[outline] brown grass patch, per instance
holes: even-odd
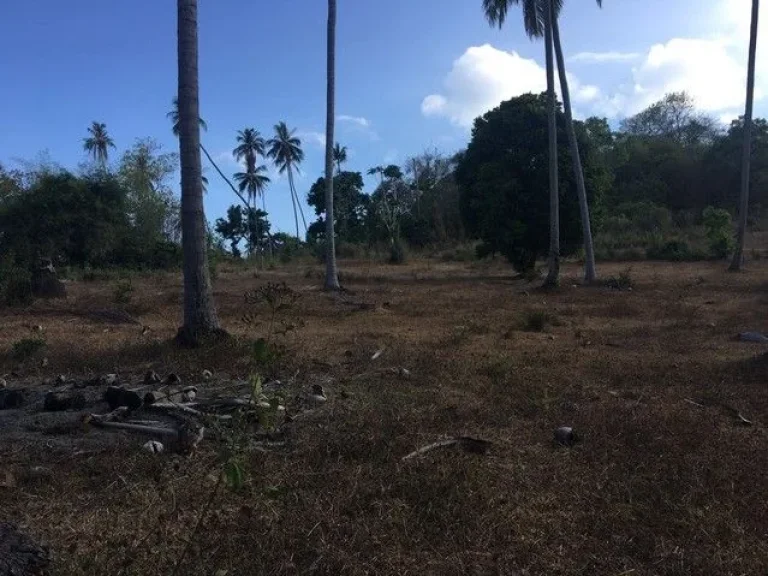
[[[285,450],[253,454],[246,463],[247,481],[242,491],[221,490],[192,543],[180,573],[194,575],[229,574],[463,574],[634,575],[763,574],[768,563],[766,528],[768,387],[762,346],[733,341],[736,331],[760,330],[768,267],[756,261],[744,275],[727,274],[721,264],[632,264],[633,292],[567,285],[555,292],[537,292],[502,267],[431,263],[387,268],[362,261],[342,264],[349,294],[334,296],[321,292],[315,269],[300,265],[260,273],[227,268],[215,284],[219,313],[234,339],[211,350],[180,350],[170,343],[180,319],[180,278],[173,275],[134,278],[131,302],[139,324],[107,321],[90,311],[114,308],[112,282],[70,283],[68,300],[0,312],[0,371],[12,386],[33,386],[60,373],[80,374],[113,371],[138,378],[146,369],[179,373],[184,381],[204,386],[198,375],[206,368],[222,379],[247,377],[249,339],[265,335],[266,322],[243,323],[243,293],[269,281],[284,281],[301,295],[294,311],[305,323],[281,340],[288,352],[276,371],[299,388],[316,381],[327,382],[328,404],[293,424]],[[106,432],[52,429],[32,443],[19,444],[17,433],[0,436],[0,460],[17,481],[13,488],[0,488],[0,519],[16,521],[52,546],[55,574],[170,574],[214,486],[220,461],[210,441],[191,459],[143,453],[141,438],[117,434],[107,446],[93,442]],[[403,463],[402,456],[442,436],[470,435],[494,442],[485,457],[445,448]],[[37,334],[30,327],[42,324],[48,363],[16,361],[8,354],[14,342]],[[551,440],[554,427],[572,425],[584,438],[574,449],[557,448]],[[521,319],[534,310],[566,321],[549,322],[542,333],[521,331]],[[601,276],[616,276],[627,267],[620,263],[601,266]],[[734,407],[754,424],[740,426],[722,404]],[[52,474],[36,478],[29,470],[44,465]],[[0,412],[0,432],[9,414]]]

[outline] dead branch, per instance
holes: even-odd
[[[451,446],[458,444],[467,452],[482,454],[486,453],[492,443],[485,440],[465,436],[461,436],[438,441],[422,447],[409,454],[400,459],[404,461],[424,454],[435,449]]]

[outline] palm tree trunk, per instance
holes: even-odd
[[[545,33],[546,75],[547,79],[548,109],[549,177],[550,211],[550,240],[548,269],[548,274],[545,281],[545,286],[557,286],[559,279],[560,258],[559,249],[559,208],[557,142],[556,103],[554,84],[553,40],[552,35],[552,0],[546,0]]]
[[[296,238],[300,241],[299,231],[299,227],[297,209],[296,202],[293,185],[292,170],[289,164],[288,169],[288,174],[289,188],[292,202],[295,221],[296,231]]]
[[[750,177],[752,120],[754,95],[755,69],[759,7],[759,0],[752,0],[752,9],[747,82],[747,93],[744,120],[744,134],[742,158],[741,189],[739,207],[739,216],[737,236],[737,244],[729,270],[734,271],[740,271],[743,267],[743,257],[747,224]]]
[[[179,330],[178,339],[185,344],[198,344],[201,338],[221,331],[213,300],[209,274],[206,246],[206,224],[203,206],[202,175],[200,152],[199,104],[198,89],[198,55],[197,0],[177,0],[178,18],[178,75],[179,131],[181,173],[182,235],[184,286],[183,326]]]
[[[558,20],[554,12],[551,16],[554,47],[557,63],[566,120],[566,128],[573,160],[574,177],[575,177],[582,224],[585,253],[585,282],[593,282],[596,278],[596,271],[594,251],[591,229],[589,208],[578,142],[573,123],[572,110],[563,54],[560,38]]]
[[[267,231],[268,245],[268,254],[271,262],[273,258],[273,244],[272,239],[271,232]],[[263,190],[261,194],[262,196],[262,200],[263,210],[266,216],[267,213],[265,197],[265,193]]]
[[[204,153],[211,164],[222,178],[230,187],[243,203],[247,209],[250,209],[250,204],[242,195],[232,183],[224,174],[217,165],[211,156],[205,148],[201,142],[200,148]]]
[[[325,177],[326,185],[325,197],[326,209],[326,267],[325,290],[340,290],[335,249],[334,212],[334,186],[333,159],[335,108],[335,47],[337,8],[337,0],[328,0],[327,47],[327,102],[326,135]]]

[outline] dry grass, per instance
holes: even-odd
[[[737,331],[764,329],[768,266],[754,261],[748,274],[727,274],[721,264],[632,264],[633,292],[577,286],[569,279],[558,292],[540,292],[502,268],[420,263],[394,268],[345,261],[344,277],[350,292],[338,297],[318,290],[320,268],[295,267],[260,273],[224,269],[214,287],[225,327],[242,338],[211,351],[183,351],[168,343],[179,323],[181,283],[176,275],[134,279],[131,307],[152,330],[143,336],[139,325],[109,321],[91,311],[113,308],[113,284],[71,284],[69,301],[1,313],[0,351],[33,334],[30,326],[43,325],[48,366],[32,361],[20,367],[6,354],[0,372],[18,370],[27,384],[57,375],[118,371],[123,375],[176,371],[188,382],[208,368],[220,379],[245,377],[249,371],[244,338],[263,335],[266,326],[243,324],[243,292],[267,281],[285,281],[302,295],[296,310],[306,324],[286,337],[290,355],[279,370],[305,384],[325,378],[330,402],[293,425],[287,450],[252,456],[246,487],[241,492],[220,491],[178,574],[200,575],[303,574],[704,575],[764,575],[768,565],[767,450],[768,393],[763,346],[734,342]],[[0,460],[18,481],[15,488],[0,488],[0,519],[13,519],[52,546],[55,574],[169,574],[215,484],[218,458],[210,445],[191,459],[144,454],[136,437],[116,436],[109,447],[81,450],[94,431],[28,445],[0,438]],[[483,457],[448,448],[402,463],[400,457],[445,435],[463,434],[493,441],[492,451]],[[552,430],[559,425],[572,425],[585,439],[572,450],[553,446]],[[542,332],[526,331],[521,321],[534,310],[558,319]],[[40,464],[52,470],[45,479],[25,479],[25,471]],[[722,405],[734,407],[755,423],[743,428]],[[604,265],[600,274],[617,276],[626,266]],[[387,369],[401,367],[412,371],[409,379]],[[373,363],[369,356],[384,346],[385,352]]]

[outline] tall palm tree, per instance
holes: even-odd
[[[531,38],[545,36],[546,71],[548,103],[549,184],[550,206],[550,229],[549,270],[544,284],[550,286],[558,284],[560,259],[559,248],[559,206],[556,119],[556,109],[557,105],[554,88],[554,67],[552,41],[552,12],[559,12],[563,0],[483,0],[482,6],[487,20],[492,25],[497,25],[501,28],[507,16],[510,6],[522,4],[525,31]],[[550,3],[554,4],[550,11]]]
[[[759,8],[759,0],[752,0],[752,6],[750,40],[748,60],[747,91],[744,121],[744,135],[742,157],[741,187],[739,207],[739,216],[736,247],[729,270],[740,271],[743,266],[743,256],[747,223],[750,177],[752,119],[754,95],[755,69]]]
[[[384,177],[385,167],[380,165],[379,166],[375,166],[368,169],[367,174],[370,175],[378,175],[380,179],[380,182],[383,182]]]
[[[200,126],[198,84],[198,55],[197,0],[177,0],[178,21],[178,129],[180,148],[181,182],[183,270],[184,274],[184,288],[183,325],[179,330],[178,339],[185,344],[198,344],[202,338],[221,331],[212,295],[206,247],[206,221],[203,208],[202,171],[200,152]]]
[[[229,186],[248,209],[249,204],[232,183],[225,175],[208,152],[201,142],[200,148],[210,163],[221,177]],[[172,108],[165,116],[171,120],[173,134],[178,137],[179,135],[179,107],[178,98],[174,97],[172,101]],[[198,118],[198,123],[201,130],[207,130],[207,124],[202,118]],[[203,186],[203,190],[207,191],[208,181],[204,175],[202,178]]]
[[[266,142],[268,148],[266,156],[272,159],[280,174],[287,173],[293,207],[296,227],[296,237],[300,240],[297,207],[301,212],[306,233],[306,224],[303,213],[295,188],[293,177],[294,170],[298,170],[298,165],[304,160],[304,153],[301,147],[301,140],[295,136],[295,130],[289,130],[285,122],[281,121],[274,126],[275,136]]]
[[[233,150],[233,154],[237,160],[246,160],[246,170],[249,172],[254,170],[259,156],[264,156],[265,152],[265,140],[256,129],[250,128],[238,131],[236,139],[239,145]]]
[[[240,193],[247,192],[248,201],[255,201],[258,196],[261,196],[264,212],[266,212],[266,207],[264,197],[266,189],[271,180],[266,174],[267,168],[265,165],[260,165],[244,172],[239,172],[234,175],[234,179],[238,182],[238,186]]]
[[[85,138],[83,146],[85,151],[92,155],[95,160],[104,168],[108,159],[109,152],[109,148],[116,148],[112,139],[108,134],[105,124],[94,121],[88,129],[89,136]]]
[[[335,250],[333,165],[336,157],[340,173],[341,156],[346,157],[346,149],[341,149],[337,143],[334,148],[335,110],[335,48],[337,9],[337,0],[328,0],[327,41],[327,102],[325,170],[326,238],[326,267],[325,290],[340,290]]]
[[[553,39],[566,121],[566,130],[571,151],[582,225],[583,239],[585,250],[585,282],[594,282],[597,277],[593,242],[591,230],[590,215],[583,170],[578,143],[573,123],[573,117],[568,82],[565,68],[565,64],[559,31],[558,16],[555,5],[550,3]],[[602,0],[596,0],[599,7],[602,7]]]
[[[493,25],[502,26],[512,5],[522,4],[524,25],[527,34],[532,38],[545,37],[547,88],[549,99],[548,121],[549,125],[550,217],[550,241],[549,272],[545,283],[549,285],[557,284],[559,275],[559,210],[557,161],[556,118],[557,105],[554,92],[554,74],[553,43],[557,58],[557,64],[566,117],[566,126],[574,164],[574,172],[577,185],[586,255],[585,268],[585,279],[590,282],[596,278],[593,246],[588,205],[578,144],[573,126],[571,105],[558,24],[558,18],[564,0],[483,0],[483,9],[487,19]],[[596,0],[600,7],[602,0]]]
[[[342,146],[338,143],[336,143],[333,149],[333,161],[337,167],[337,173],[341,173],[342,164],[346,162],[348,158],[347,153],[347,146]]]

